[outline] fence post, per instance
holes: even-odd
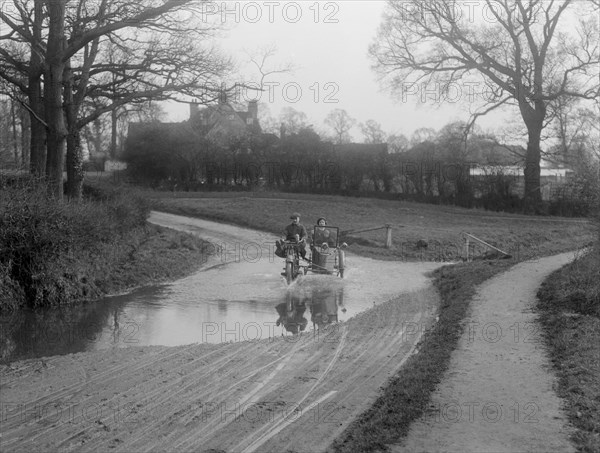
[[[469,237],[467,236],[465,236],[465,240],[466,254],[466,261],[469,262]]]
[[[385,225],[386,229],[386,248],[390,249],[392,246],[392,228],[390,224],[387,224]]]

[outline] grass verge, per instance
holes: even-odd
[[[557,392],[564,401],[567,415],[575,430],[571,438],[579,452],[591,453],[600,451],[600,243],[589,253],[550,275],[539,290],[537,307],[544,335],[544,340],[549,350],[553,366],[559,379]]]

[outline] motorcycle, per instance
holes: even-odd
[[[288,285],[294,281],[301,275],[305,275],[309,272],[320,274],[336,275],[344,279],[345,261],[345,254],[344,250],[347,246],[346,242],[339,244],[339,228],[327,226],[315,226],[313,233],[313,244],[311,247],[311,257],[307,260],[302,260],[300,250],[304,246],[303,241],[284,241],[281,245],[285,259],[285,265],[283,275],[286,279]]]

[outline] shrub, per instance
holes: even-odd
[[[87,279],[94,269],[89,269],[89,262],[80,257],[98,255],[105,246],[130,231],[144,225],[149,211],[149,204],[139,197],[125,193],[121,190],[101,190],[91,191],[94,195],[80,203],[60,202],[51,197],[43,184],[31,184],[26,186],[5,188],[0,195],[0,291],[3,295],[0,301],[0,309],[12,309],[24,304],[31,306],[56,305],[71,299],[92,294],[94,290],[89,288]]]

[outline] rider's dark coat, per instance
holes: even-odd
[[[307,231],[305,227],[301,224],[295,224],[293,223],[287,226],[286,225],[284,232],[286,236],[287,241],[295,241],[295,235],[298,233],[300,240],[307,238]]]

